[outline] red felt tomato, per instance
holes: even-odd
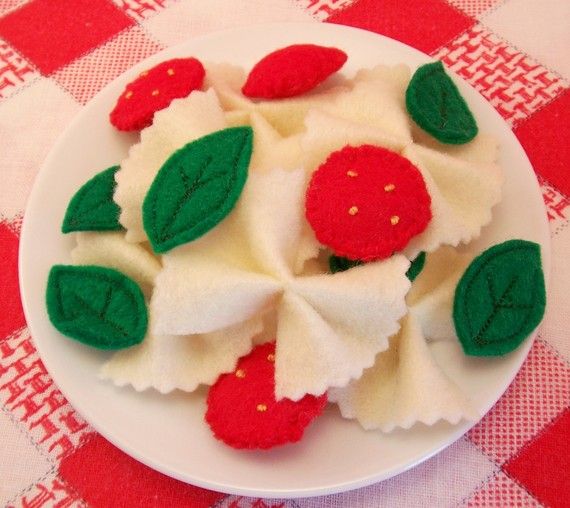
[[[337,48],[306,44],[299,44],[282,48],[267,55],[255,65],[249,74],[245,84],[242,89],[244,95],[252,98],[273,99],[296,96],[310,91],[343,66],[347,59],[347,54]]]
[[[110,121],[118,129],[124,131],[139,130],[152,124],[153,117],[156,112],[169,106],[174,99],[188,96],[193,91],[201,88],[204,81],[205,71],[201,63],[196,58],[183,58],[165,61],[143,73],[136,79],[127,85],[110,114]]]
[[[318,397],[308,395],[296,402],[286,399],[276,401],[274,393],[275,385],[274,379],[275,371],[274,363],[275,343],[268,343],[256,347],[251,353],[239,361],[236,370],[232,373],[222,375],[210,389],[207,400],[206,420],[217,438],[234,448],[265,449],[291,442],[299,441],[310,422],[322,413],[327,401],[326,394]]]
[[[333,153],[314,173],[308,187],[306,198],[306,216],[319,241],[333,250],[336,254],[354,260],[371,261],[385,258],[404,248],[411,238],[425,230],[431,218],[431,199],[420,171],[407,159],[392,151],[372,145],[364,145],[356,147],[348,146]]]

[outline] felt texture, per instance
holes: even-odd
[[[162,253],[180,245],[194,240],[214,227],[225,218],[235,205],[246,181],[253,143],[253,130],[249,127],[232,127],[213,133],[190,143],[173,154],[160,169],[147,194],[143,203],[143,225],[155,252]]]
[[[188,98],[174,100],[168,108],[157,113],[151,126],[141,132],[140,142],[130,148],[128,156],[121,164],[121,168],[115,175],[117,185],[113,199],[121,209],[120,222],[127,231],[126,239],[131,242],[142,242],[147,240],[142,221],[142,203],[159,170],[173,153],[190,142],[226,127],[224,115],[214,91],[210,90],[206,92],[195,91]]]
[[[46,302],[49,319],[58,331],[87,345],[101,349],[118,349],[131,346],[142,341],[147,329],[147,311],[143,294],[138,285],[128,277],[113,269],[96,266],[77,266],[55,265],[51,269],[48,279],[46,294]]]
[[[410,160],[421,172],[431,199],[432,219],[424,232],[411,239],[404,252],[411,260],[422,251],[432,252],[442,245],[457,246],[462,243],[467,243],[480,235],[481,228],[490,222],[492,217],[491,210],[501,199],[501,188],[504,180],[500,167],[493,163],[475,163],[466,161],[417,145],[411,145],[403,150],[403,156]]]
[[[345,257],[337,256],[333,254],[329,258],[329,268],[331,273],[335,273],[345,271],[349,269],[362,264],[362,261],[356,260],[351,260]]]
[[[306,205],[306,216],[319,241],[333,250],[336,254],[355,260],[369,261],[384,258],[404,249],[410,239],[424,230],[431,219],[430,198],[420,172],[405,158],[394,152],[370,144],[357,147],[348,146],[331,154],[324,164],[313,174],[307,190]]]
[[[399,334],[392,338],[390,348],[386,351],[379,354],[373,367],[365,371],[360,379],[350,384],[347,388],[329,391],[329,399],[338,404],[343,417],[352,419],[356,418],[365,430],[379,429],[386,433],[398,428],[408,429],[418,421],[430,426],[440,420],[445,420],[455,425],[462,419],[474,420],[477,416],[468,399],[455,384],[443,372],[432,357],[417,320],[410,314],[404,318]]]
[[[110,114],[110,121],[118,129],[123,131],[140,130],[152,124],[153,117],[156,112],[169,106],[173,99],[186,97],[193,91],[201,88],[204,80],[205,70],[201,62],[194,58],[178,58],[163,62],[144,72],[132,82],[127,85]]]
[[[533,242],[515,239],[507,241],[487,249],[472,262],[458,284],[454,301],[453,317],[457,334],[466,354],[478,356],[493,356],[502,355],[515,350],[538,325],[543,317],[546,304],[545,286],[539,245]]]
[[[252,68],[242,89],[244,95],[251,98],[278,99],[300,95],[313,89],[331,75],[336,72],[343,66],[347,59],[347,54],[337,48],[326,47],[310,44],[297,44],[276,50],[263,58]]]
[[[422,128],[442,143],[455,144],[463,144],[472,140],[478,133],[477,124],[467,104],[453,81],[446,73],[441,60],[433,63],[420,66],[413,75],[406,91],[406,107],[414,121]]]
[[[147,298],[151,296],[155,278],[161,269],[161,263],[150,251],[141,245],[127,242],[123,232],[78,232],[76,236],[77,244],[71,252],[71,259],[75,265],[98,265],[114,269],[124,274],[135,281],[140,287]]]
[[[256,347],[250,354],[240,360],[234,373],[222,375],[209,391],[205,418],[216,438],[235,448],[242,449],[266,449],[300,440],[307,426],[322,413],[327,401],[326,395],[316,397],[308,395],[296,402],[286,399],[277,401],[274,394],[275,382],[275,343],[268,343]]]
[[[411,263],[410,267],[406,273],[406,275],[412,283],[414,281],[424,268],[426,256],[425,252],[421,252]]]
[[[120,209],[113,200],[115,185],[114,176],[120,166],[113,166],[97,174],[83,185],[73,196],[66,211],[62,225],[62,232],[67,233],[75,231],[111,231],[123,229],[119,220]]]
[[[100,378],[112,381],[116,386],[132,386],[137,392],[152,388],[162,393],[168,393],[176,389],[191,392],[195,390],[201,385],[211,385],[218,379],[219,375],[233,370],[239,358],[249,352],[252,347],[252,341],[262,330],[263,323],[260,315],[223,330],[205,334],[170,336],[155,335],[149,330],[142,344],[117,352],[101,367],[99,374]],[[150,329],[154,317],[150,314]]]
[[[306,394],[320,395],[330,386],[339,386],[360,375],[363,368],[371,366],[377,353],[387,347],[387,337],[397,331],[399,318],[406,312],[404,298],[411,285],[404,275],[410,264],[403,256],[396,256],[382,263],[372,263],[347,272],[333,275],[297,276],[293,267],[300,265],[304,226],[303,207],[306,176],[304,170],[288,171],[277,170],[266,172],[251,172],[236,208],[220,225],[195,242],[179,248],[163,256],[164,268],[158,276],[151,304],[154,320],[153,333],[161,335],[179,335],[210,332],[236,324],[270,309],[277,309],[276,395],[278,399],[286,397],[297,401]]]
[[[377,356],[374,366],[366,370],[361,378],[351,382],[347,387],[328,391],[330,399],[338,403],[344,417],[357,419],[365,429],[379,429],[388,432],[398,427],[409,428],[418,421],[430,425],[442,419],[457,424],[461,418],[472,419],[477,416],[472,404],[456,385],[444,373],[433,359],[427,340],[456,340],[452,320],[452,305],[455,286],[471,256],[459,254],[452,248],[445,247],[427,257],[424,269],[418,276],[406,298],[410,312],[402,319],[402,326],[398,334],[390,338],[390,348]]]

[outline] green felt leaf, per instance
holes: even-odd
[[[406,273],[406,275],[411,282],[413,282],[421,272],[424,267],[426,259],[426,253],[422,251],[418,255],[411,263],[409,268]]]
[[[228,215],[235,205],[241,193],[246,180],[252,150],[253,134],[251,127],[235,127],[216,132],[188,144],[176,152],[167,160],[158,173],[148,192],[143,204],[143,219],[144,227],[155,252],[162,253],[182,244],[196,239],[214,227]]]
[[[122,229],[119,220],[120,209],[113,199],[113,195],[116,183],[114,176],[120,166],[113,166],[99,173],[87,182],[78,190],[69,203],[62,225],[62,232],[67,233],[75,231],[109,231]]]
[[[141,342],[146,334],[148,321],[146,305],[142,291],[134,281],[115,270],[98,266],[79,266],[57,265],[52,267],[48,279],[46,298],[47,311],[51,322],[60,332],[81,342],[100,349],[116,349],[125,348]]]
[[[446,73],[442,63],[438,62],[424,65],[419,67],[414,74],[406,91],[406,103],[407,109],[413,120],[424,130],[443,143],[454,144],[463,144],[472,140],[478,134],[478,128],[475,120],[469,108],[452,79]]]
[[[363,262],[359,260],[351,260],[345,257],[334,255],[329,256],[329,268],[331,273],[335,273],[345,271],[356,266],[363,264]]]
[[[453,315],[456,331],[466,355],[492,356],[505,354],[517,348],[541,321],[544,314],[546,301],[544,278],[541,262],[540,248],[538,244],[523,240],[511,240],[490,248],[473,260],[460,280],[455,293]]]

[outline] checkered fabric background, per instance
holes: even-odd
[[[297,508],[387,506],[570,506],[570,315],[568,311],[570,232],[570,92],[570,1],[564,0],[66,0],[0,0],[0,333],[0,505],[29,507],[58,506],[173,506],[245,508]],[[292,501],[249,499],[212,492],[172,480],[136,462],[100,437],[66,401],[45,370],[30,337],[21,307],[17,277],[17,256],[19,231],[26,200],[41,163],[68,123],[102,87],[132,65],[166,47],[207,32],[235,26],[273,21],[306,21],[336,23],[360,27],[398,39],[439,59],[483,94],[510,125],[527,152],[540,179],[552,235],[553,264],[547,316],[529,356],[515,380],[498,404],[462,439],[431,460],[391,480],[345,494]]]

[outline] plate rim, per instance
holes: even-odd
[[[466,422],[456,425],[445,443],[425,453],[418,453],[414,459],[391,468],[388,474],[376,473],[339,483],[322,487],[304,487],[296,490],[286,489],[243,488],[195,477],[191,480],[158,461],[151,460],[117,439],[106,428],[100,427],[96,419],[84,417],[85,411],[77,409],[84,405],[57,384],[58,388],[78,413],[102,436],[129,456],[151,468],[168,476],[196,486],[224,493],[272,498],[288,498],[311,497],[344,492],[364,487],[393,477],[413,468],[436,455],[454,443],[479,422],[504,394],[511,384],[526,359],[538,333],[538,326],[517,350],[519,357],[503,389],[492,398],[479,420]],[[112,80],[81,108],[55,142],[40,167],[28,197],[21,228],[18,256],[18,276],[22,303],[28,329],[41,359],[51,378],[56,381],[50,366],[45,363],[42,342],[35,340],[28,298],[28,289],[25,279],[25,258],[30,228],[29,211],[35,201],[33,197],[40,192],[46,173],[45,169],[51,165],[75,127],[81,123],[86,113],[93,110],[99,97],[108,94],[107,90],[114,87],[117,81],[126,80],[141,69],[178,51],[189,44],[202,43],[237,34],[253,29],[277,30],[289,27],[305,30],[322,29],[350,33],[355,31],[364,33],[368,36],[383,39],[385,43],[398,45],[414,52],[423,59],[436,60],[436,59],[402,42],[374,32],[350,26],[312,22],[274,22],[235,27],[211,32],[195,37],[190,37],[183,42],[166,48],[137,63]],[[541,244],[541,249],[546,285],[548,289],[551,269],[551,236],[546,234],[547,244]],[[451,70],[446,69],[455,79],[479,95],[487,108],[504,123],[506,123],[487,100],[475,89]],[[518,146],[528,165],[532,170],[532,165],[520,143],[509,126],[513,140]],[[532,172],[536,182],[536,190],[540,188],[536,173]],[[548,232],[548,223],[545,214],[544,222]]]

